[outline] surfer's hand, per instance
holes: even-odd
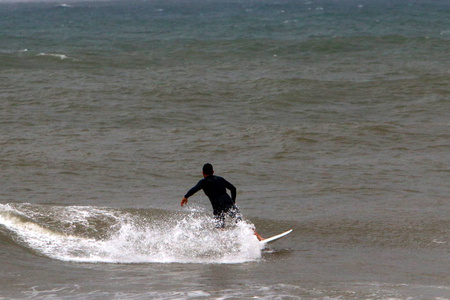
[[[181,206],[183,206],[188,203],[188,199],[184,197],[183,198],[181,201]]]

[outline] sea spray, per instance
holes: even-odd
[[[251,224],[247,222],[240,222],[234,226],[223,230],[214,228],[214,223],[211,217],[194,209],[186,213],[175,213],[167,212],[159,214],[159,211],[145,210],[130,211],[107,208],[73,206],[63,207],[24,204],[20,205],[0,205],[0,224],[10,231],[15,241],[37,253],[51,258],[66,261],[97,263],[239,263],[259,260],[261,256],[260,246],[253,233]]]

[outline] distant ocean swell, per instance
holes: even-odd
[[[131,67],[142,68],[151,67],[158,68],[163,61],[165,67],[181,62],[190,64],[197,61],[205,64],[209,62],[209,67],[224,65],[244,61],[271,65],[280,63],[284,60],[298,59],[298,63],[302,62],[307,63],[311,60],[329,60],[323,55],[358,54],[357,61],[346,61],[341,58],[337,60],[350,65],[357,63],[360,59],[365,59],[365,63],[385,62],[380,55],[394,58],[403,55],[413,55],[408,59],[422,59],[425,54],[433,53],[433,60],[444,59],[450,44],[450,39],[431,37],[409,37],[396,35],[384,36],[311,37],[304,40],[276,39],[240,39],[232,40],[175,39],[166,41],[158,40],[149,40],[138,47],[134,45],[131,49],[127,49],[127,41],[120,41],[125,47],[117,47],[117,43],[104,42],[109,46],[101,51],[89,50],[89,41],[81,38],[77,41],[78,45],[84,45],[82,50],[76,50],[80,47],[72,47],[55,52],[41,51],[47,47],[43,45],[33,45],[33,42],[22,41],[16,51],[0,49],[0,59],[3,67],[11,67],[18,66],[27,67],[26,62],[32,62],[37,63],[39,58],[43,63],[40,67],[46,68],[44,62],[53,63],[68,63],[75,68],[79,66],[97,68],[102,61],[120,63],[120,67]]]

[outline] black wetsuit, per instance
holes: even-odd
[[[217,221],[217,227],[223,227],[224,223],[225,215],[227,214],[233,217],[240,213],[235,205],[236,195],[236,189],[233,185],[223,178],[218,176],[210,175],[198,181],[197,185],[190,189],[185,196],[185,198],[188,198],[200,190],[203,189],[204,192],[209,198],[213,208],[213,213]],[[231,193],[231,197],[227,194],[226,189],[229,189]],[[238,216],[239,220],[241,218]]]

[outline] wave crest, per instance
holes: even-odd
[[[24,204],[0,204],[0,224],[15,242],[41,255],[60,260],[77,262],[102,263],[241,263],[261,259],[261,249],[259,243],[253,233],[251,224],[242,222],[226,230],[219,230],[214,228],[213,220],[208,216],[200,212],[192,211],[186,214],[155,210],[120,210],[108,208],[70,206],[66,207]]]

